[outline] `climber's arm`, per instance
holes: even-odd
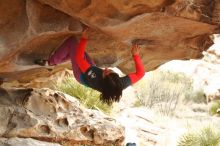
[[[141,48],[137,45],[133,45],[135,46],[132,46],[132,50],[131,50],[133,57],[133,59],[135,63],[136,72],[135,73],[131,73],[128,75],[130,79],[132,84],[136,83],[138,81],[143,77],[145,73],[144,68],[144,66],[139,55],[140,49]]]
[[[91,66],[87,61],[84,56],[85,52],[85,50],[87,42],[87,36],[86,32],[87,34],[87,29],[83,31],[81,40],[80,41],[77,47],[76,56],[76,61],[82,72],[85,73],[87,69]]]

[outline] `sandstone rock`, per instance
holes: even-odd
[[[4,0],[0,2],[0,27],[0,76],[16,71],[18,74],[17,78],[23,78],[19,72],[26,71],[30,68],[35,68],[38,66],[33,66],[34,60],[40,58],[47,59],[50,54],[54,50],[68,37],[72,35],[78,38],[82,29],[81,22],[92,28],[89,32],[89,42],[87,50],[99,66],[118,66],[125,74],[134,70],[133,63],[130,53],[130,48],[132,43],[139,43],[143,47],[141,57],[145,66],[146,71],[153,70],[165,62],[175,59],[187,59],[200,58],[202,55],[202,51],[207,49],[212,43],[211,34],[219,32],[218,24],[219,20],[220,2],[209,0],[197,0],[189,1],[181,0],[133,1],[118,1],[96,0],[92,1],[88,0],[78,1],[65,0],[61,1],[57,0],[16,0],[8,1]]]
[[[66,146],[78,144],[97,145],[122,145],[124,138],[124,128],[119,124],[115,121],[100,113],[83,108],[75,98],[69,96],[59,92],[53,91],[49,89],[43,88],[45,89],[9,89],[1,91],[0,106],[0,133],[1,137],[9,138],[16,137],[29,138],[33,138],[42,141],[59,143]]]
[[[3,146],[62,146],[59,144],[52,143],[40,141],[29,138],[23,139],[25,138],[12,138],[8,139],[4,138],[0,138],[0,145]]]
[[[135,143],[139,146],[176,146],[177,144],[178,136],[181,134],[174,127],[172,128],[164,123],[169,122],[167,121],[163,123],[165,124],[160,124],[156,122],[160,117],[156,112],[148,108],[144,107],[139,107],[135,108],[128,108],[121,111],[117,116],[117,120],[124,126],[125,126],[125,140],[126,142]],[[178,130],[182,129],[182,127],[178,127]]]
[[[125,126],[125,132],[126,138],[125,140],[128,144],[128,142],[132,143],[136,143],[138,145],[145,146],[143,145],[155,146],[158,142],[158,140],[157,140],[160,134],[161,133],[165,130],[161,128],[160,128],[155,125],[154,124],[152,120],[152,116],[150,112],[143,108],[128,108],[130,109],[125,109],[121,111],[117,118],[120,123]]]

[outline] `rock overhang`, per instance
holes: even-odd
[[[82,29],[82,24],[86,24],[90,27],[87,51],[95,61],[98,66],[116,66],[126,73],[134,71],[133,63],[130,52],[131,44],[136,43],[142,44],[141,57],[147,71],[153,70],[164,63],[174,59],[194,59],[202,57],[202,52],[208,49],[213,43],[210,36],[219,31],[219,13],[220,5],[218,1],[202,0],[186,1],[182,0],[170,1],[166,0],[148,1],[104,1],[98,0],[92,1],[88,0],[78,1],[62,0],[64,1],[50,0],[14,0],[14,5],[7,1],[2,1],[0,8],[1,12],[0,51],[0,74],[2,75],[7,73],[25,71],[39,66],[34,66],[34,60],[39,58],[46,59],[64,40],[70,36],[76,36],[79,40]]]

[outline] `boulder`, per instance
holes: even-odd
[[[46,142],[59,143],[64,146],[81,145],[95,145],[99,146],[103,145],[107,146],[114,145],[123,145],[124,137],[124,128],[119,123],[103,114],[101,112],[85,109],[78,101],[78,100],[62,93],[45,88],[41,89],[5,89],[1,88],[0,93],[0,136],[6,138],[20,137],[21,138],[32,138],[37,140]]]
[[[3,146],[60,146],[62,145],[58,144],[46,142],[41,141],[32,139],[30,138],[10,138],[8,139],[4,138],[0,138],[0,145]]]

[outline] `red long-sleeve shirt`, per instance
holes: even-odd
[[[141,60],[139,55],[133,55],[133,59],[135,63],[136,72],[134,73],[132,73],[128,74],[129,77],[132,83],[133,84],[140,80],[144,75],[145,74],[144,67],[144,66]]]
[[[87,69],[91,66],[85,59],[84,55],[87,42],[87,39],[81,38],[81,39],[78,45],[76,53],[77,53],[76,56],[76,61],[80,68],[83,73],[85,73]]]
[[[83,38],[82,38],[79,43],[78,45],[76,57],[76,61],[80,68],[83,73],[84,73],[92,66],[85,60],[84,55],[85,49],[87,42],[87,40]],[[134,84],[135,83],[143,77],[145,73],[144,68],[144,66],[139,56],[140,55],[133,55],[133,59],[135,63],[136,72],[128,74],[129,79],[130,77],[131,83],[132,84]]]

